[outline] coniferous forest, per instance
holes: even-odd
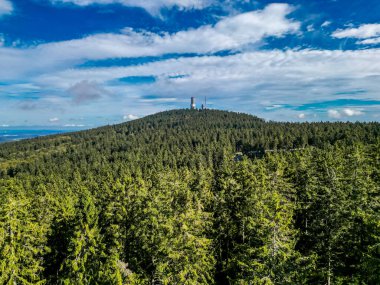
[[[0,144],[0,284],[248,284],[380,284],[380,123],[288,123],[268,122],[250,115],[214,110],[176,110],[160,113],[127,123],[80,132]]]

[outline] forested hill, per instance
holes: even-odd
[[[66,165],[86,163],[87,166],[96,163],[110,163],[120,161],[134,165],[129,169],[159,167],[166,167],[175,168],[183,166],[192,167],[200,161],[206,166],[211,166],[222,155],[233,155],[237,152],[242,152],[246,154],[264,150],[284,150],[302,148],[309,146],[321,147],[338,144],[351,145],[355,143],[371,144],[377,142],[380,136],[380,123],[287,123],[267,122],[254,116],[240,113],[212,110],[199,111],[195,110],[173,110],[155,114],[141,119],[121,124],[68,134],[44,137],[0,145],[0,165],[16,166],[7,171],[16,172],[21,171],[26,164],[30,168],[30,162],[36,166],[36,161],[43,160],[38,169],[51,162],[54,170],[65,165],[62,160],[71,162]]]
[[[160,113],[126,123],[74,133],[44,137],[0,145],[0,284],[370,284],[380,284],[380,127],[380,123],[289,123],[267,122],[251,115],[215,110],[175,110]]]

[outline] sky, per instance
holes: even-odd
[[[0,127],[25,126],[45,126],[59,128],[86,128],[132,120],[153,113],[178,108],[189,108],[191,95],[195,97],[199,107],[207,96],[207,108],[249,113],[268,120],[301,122],[308,121],[380,121],[380,0],[287,0],[276,2],[265,0],[32,0],[0,0]]]

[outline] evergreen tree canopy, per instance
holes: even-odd
[[[293,123],[267,122],[251,115],[215,110],[172,110],[126,123],[84,131],[0,144],[0,284],[380,284],[380,123]]]

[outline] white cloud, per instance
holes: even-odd
[[[359,116],[365,114],[362,111],[348,108],[346,108],[342,110],[342,113],[347,116],[351,117],[352,116]]]
[[[123,120],[134,120],[140,118],[138,116],[131,114],[127,114],[129,115],[124,115],[123,118]]]
[[[311,24],[306,27],[306,28],[308,32],[311,32],[315,31],[314,26]]]
[[[49,121],[50,122],[52,123],[60,121],[59,120],[59,118],[55,117],[54,118],[50,118]]]
[[[328,117],[336,119],[338,119],[342,117],[341,113],[337,110],[333,109],[331,109],[327,111],[328,115]]]
[[[280,104],[275,104],[265,107],[266,110],[273,110],[281,108],[285,107],[284,106]]]
[[[176,107],[183,102],[183,106],[187,107],[189,97],[196,93],[199,98],[210,97],[217,102],[221,102],[222,106],[263,116],[271,119],[288,120],[297,116],[288,106],[299,106],[306,103],[323,102],[342,99],[375,100],[380,101],[380,96],[377,83],[380,78],[380,48],[354,51],[323,51],[313,50],[245,52],[228,56],[199,56],[188,58],[169,59],[136,66],[80,69],[71,69],[60,72],[43,75],[34,79],[36,84],[45,84],[50,87],[59,88],[63,85],[72,84],[80,80],[94,80],[103,85],[113,81],[118,78],[133,76],[153,76],[157,79],[156,83],[136,86],[124,85],[106,87],[114,94],[119,94],[118,100],[123,100],[125,106],[129,106],[125,113],[134,112],[130,102],[139,108],[147,106],[154,109],[158,106],[174,106],[165,104],[172,103],[173,98],[177,98]],[[314,112],[320,112],[319,120],[327,116],[326,108],[320,108]],[[372,111],[365,112],[368,117],[380,107],[373,106]],[[145,96],[154,94],[157,100],[146,100]],[[353,118],[338,109],[339,115],[349,118]],[[282,111],[263,112],[267,109],[279,110],[280,107]],[[364,93],[349,93],[356,90],[363,90]]]
[[[249,12],[222,19],[213,26],[208,25],[195,29],[183,31],[173,34],[158,34],[146,32],[137,32],[130,29],[124,29],[122,34],[97,34],[80,39],[44,44],[22,49],[0,47],[0,61],[7,69],[0,69],[0,79],[12,79],[19,78],[24,73],[34,73],[39,70],[45,72],[49,72],[54,69],[68,67],[82,62],[86,60],[95,60],[111,58],[126,57],[157,56],[170,53],[210,53],[225,50],[244,50],[247,46],[258,43],[265,38],[270,36],[279,37],[298,31],[300,24],[285,17],[292,11],[292,7],[286,4],[270,4],[263,10]]]
[[[211,0],[50,0],[51,2],[56,3],[70,3],[81,6],[86,6],[96,4],[104,5],[111,4],[120,4],[125,6],[134,7],[140,7],[154,15],[160,14],[159,13],[162,8],[168,8],[177,7],[180,9],[202,9],[212,4],[214,2]]]
[[[331,109],[327,112],[329,117],[335,119],[339,119],[343,117],[361,116],[362,115],[365,113],[359,110],[349,108],[345,108],[341,110]]]
[[[335,31],[332,35],[333,37],[342,39],[343,38],[348,38],[365,39],[361,41],[358,41],[359,44],[375,44],[380,43],[380,24],[364,24],[356,28],[354,28],[340,29]]]
[[[85,127],[85,125],[83,124],[65,124],[64,127],[75,127],[73,128],[81,127]]]
[[[321,27],[326,27],[330,25],[331,25],[331,21],[326,21],[322,23]]]
[[[367,39],[360,41],[358,41],[358,44],[370,45],[375,44],[380,44],[380,37],[376,37],[378,38],[373,38]]]
[[[73,98],[73,102],[77,104],[87,103],[100,99],[104,95],[109,93],[95,82],[90,81],[86,80],[81,80],[83,81],[78,82],[69,88],[67,91]]]
[[[307,116],[303,113],[300,113],[300,115],[299,113],[297,117],[300,119],[303,119]]]
[[[11,2],[8,0],[0,0],[0,17],[4,15],[11,14],[13,10],[13,6]]]
[[[212,85],[217,82],[226,82],[217,88],[234,89],[236,85],[260,88],[264,90],[273,90],[278,86],[282,86],[281,94],[290,93],[297,89],[308,91],[310,100],[325,93],[329,95],[336,91],[349,90],[373,90],[378,95],[374,77],[380,76],[380,66],[376,63],[380,62],[380,49],[345,51],[319,51],[315,50],[246,52],[229,56],[200,56],[188,58],[171,59],[142,65],[126,67],[97,68],[81,69],[71,69],[56,73],[47,74],[35,79],[40,84],[51,84],[59,87],[62,81],[72,85],[79,80],[93,80],[103,83],[118,78],[132,76],[153,76],[157,78],[157,82],[149,87],[139,86],[138,89],[151,88],[157,91],[157,85],[163,85],[179,87],[189,84],[195,89],[199,83]],[[272,103],[265,105],[277,107],[282,104]],[[186,75],[181,77],[171,78],[177,74]]]
[[[29,78],[30,83],[53,95],[66,101],[53,101],[49,106],[67,106],[68,110],[74,108],[86,116],[96,113],[113,114],[117,113],[132,114],[138,109],[140,114],[144,115],[181,106],[187,107],[190,96],[197,94],[198,98],[208,97],[208,101],[219,105],[209,105],[214,108],[222,108],[251,113],[268,119],[283,120],[296,119],[298,112],[288,107],[344,99],[350,99],[380,101],[380,95],[378,91],[378,83],[380,77],[380,48],[353,51],[285,50],[245,52],[228,56],[200,56],[164,60],[140,65],[123,67],[66,69],[49,72]],[[73,106],[66,93],[50,93],[50,89],[63,92],[79,82],[86,81],[97,82],[97,86],[104,86],[113,96],[111,101],[105,95],[103,100],[94,100],[89,104]],[[115,79],[130,76],[154,76],[158,80],[152,84],[132,85],[114,84]],[[365,106],[365,115],[359,105],[347,108],[363,112],[360,120],[372,119],[379,110],[379,105]],[[326,108],[317,106],[317,109],[308,109],[301,112],[307,114],[311,112],[318,115],[317,120],[324,120],[328,114]],[[356,119],[355,115],[349,117],[350,111],[335,107],[336,112],[330,112],[330,116],[340,116],[347,119]],[[0,98],[0,111],[5,110],[8,104]],[[264,109],[269,107],[275,110],[270,112]],[[152,95],[157,99],[147,100]],[[361,93],[351,92],[362,89]],[[11,118],[13,113],[5,113]],[[313,119],[312,115],[304,118]],[[5,90],[12,90],[11,86]],[[23,94],[21,88],[18,93]],[[2,93],[4,87],[0,87]]]

